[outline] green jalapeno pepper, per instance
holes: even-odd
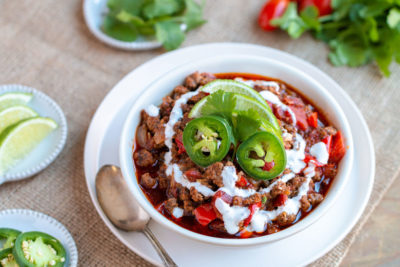
[[[17,230],[8,228],[0,228],[0,240],[4,240],[3,246],[1,248],[0,246],[0,251],[4,249],[11,248],[13,247],[16,239],[21,232]]]
[[[183,134],[183,143],[187,153],[193,162],[200,166],[205,167],[223,159],[227,154],[230,148],[230,144],[234,142],[232,130],[228,122],[223,118],[216,116],[205,116],[191,121],[186,125]]]
[[[49,235],[41,232],[25,232],[17,237],[13,251],[14,256],[16,261],[20,267],[40,267],[51,266],[60,267],[64,266],[66,258],[66,254],[65,250],[60,241]]]
[[[239,164],[248,175],[255,179],[268,180],[278,176],[282,173],[286,166],[286,154],[282,142],[273,134],[269,132],[257,132],[242,143],[240,145],[237,151],[236,157]]]
[[[12,252],[13,249],[12,248],[8,248],[6,249],[2,249],[4,250],[0,251],[0,266],[3,267],[19,267],[16,262]]]

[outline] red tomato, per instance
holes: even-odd
[[[341,159],[345,154],[346,150],[344,140],[344,138],[341,132],[339,130],[334,137],[333,137],[331,146],[330,159],[333,162],[339,162]]]
[[[309,127],[307,120],[307,116],[305,111],[303,107],[293,106],[295,105],[289,105],[290,109],[294,112],[297,122],[296,123],[299,128],[304,131]]]
[[[183,144],[182,137],[182,135],[177,135],[175,139],[175,141],[178,147],[178,154],[181,154],[186,152],[186,150]]]
[[[216,214],[214,211],[213,206],[209,203],[207,204],[203,204],[198,207],[194,210],[194,214],[196,219],[202,226],[206,226],[212,221],[216,219]]]
[[[318,126],[318,114],[317,112],[313,112],[308,118],[307,121],[308,119],[308,124],[312,127],[317,128]]]
[[[255,203],[249,206],[250,211],[250,215],[244,220],[243,225],[243,226],[247,226],[250,222],[256,210],[260,208],[262,204],[261,202],[256,202],[258,203]]]
[[[277,27],[271,26],[270,21],[283,15],[290,1],[288,0],[270,0],[265,4],[260,13],[258,19],[258,24],[259,24],[261,28],[267,31],[271,31],[275,29]]]
[[[285,194],[279,194],[274,201],[274,206],[277,207],[284,205],[288,198],[289,197]]]
[[[320,17],[321,16],[328,15],[332,13],[331,0],[298,0],[299,4],[299,9],[302,10],[306,8],[308,6],[314,5],[318,9]]]
[[[246,187],[249,183],[244,176],[240,176],[239,180],[236,182],[236,186],[241,187]]]
[[[324,142],[326,144],[327,148],[328,155],[329,153],[330,155],[331,147],[332,139],[332,135],[330,135],[326,137],[321,141]]]
[[[190,169],[184,172],[184,174],[188,179],[189,180],[192,182],[194,182],[198,179],[202,178],[202,175],[197,169],[193,168],[191,169]]]

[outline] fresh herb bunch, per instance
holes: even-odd
[[[400,65],[400,0],[332,0],[331,4],[333,11],[330,15],[319,16],[319,10],[313,5],[309,6],[299,11],[296,2],[289,3],[284,13],[281,17],[273,19],[271,25],[279,27],[287,32],[293,38],[298,38],[306,31],[310,31],[318,39],[327,43],[331,50],[329,58],[333,65],[338,66],[347,65],[353,67],[360,66],[375,61],[384,75],[390,76],[389,66],[394,59]]]
[[[203,11],[204,1],[200,4],[194,0],[108,0],[107,4],[109,11],[104,20],[102,29],[108,35],[116,39],[129,42],[134,41],[140,36],[155,36],[158,41],[163,44],[165,50],[172,50],[177,48],[181,45],[185,38],[185,32],[193,29],[201,25],[206,22],[203,18]]]

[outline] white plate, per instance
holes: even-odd
[[[58,128],[48,136],[27,156],[4,174],[0,179],[0,184],[10,181],[14,181],[30,177],[40,172],[53,162],[62,150],[65,144],[67,136],[67,124],[65,116],[60,107],[49,97],[43,93],[35,89],[26,86],[13,84],[11,85],[4,85],[0,86],[0,95],[9,92],[24,92],[33,94],[33,98],[27,105],[36,111],[40,116],[51,118],[57,122]]]
[[[76,267],[78,263],[78,253],[77,248],[72,236],[66,228],[59,222],[53,218],[46,215],[42,213],[31,210],[25,209],[10,209],[6,210],[0,211],[0,228],[12,228],[18,230],[22,232],[34,231],[38,231],[43,232],[55,237],[61,242],[65,249],[67,254],[65,266],[72,267]]]
[[[133,42],[126,42],[115,39],[105,34],[101,29],[102,24],[106,13],[107,13],[107,8],[106,4],[108,0],[83,0],[83,10],[85,21],[89,29],[93,35],[103,42],[111,46],[122,49],[127,50],[148,50],[157,48],[161,47],[162,44],[153,38],[146,39],[142,37],[139,38]]]
[[[100,216],[117,238],[133,251],[152,263],[158,265],[162,264],[156,253],[143,235],[139,233],[126,233],[115,228],[106,217],[97,202],[95,190],[95,174],[100,167],[105,164],[119,164],[118,157],[119,138],[125,119],[132,104],[143,89],[156,79],[174,68],[192,61],[208,57],[219,55],[239,54],[244,55],[255,55],[284,61],[289,64],[304,71],[326,87],[337,101],[345,113],[351,126],[354,140],[354,164],[349,181],[338,200],[325,215],[308,228],[286,239],[271,243],[256,246],[236,248],[211,245],[200,242],[178,235],[159,224],[151,221],[151,228],[179,266],[219,266],[223,265],[232,266],[261,266],[267,263],[271,266],[294,266],[305,265],[317,259],[326,253],[342,240],[355,224],[361,215],[368,201],[372,188],[375,170],[375,156],[371,137],[367,126],[361,114],[355,105],[345,92],[330,78],[312,65],[298,58],[277,50],[260,46],[244,44],[221,43],[195,46],[168,53],[154,59],[137,68],[120,81],[102,102],[91,123],[87,136],[84,155],[86,180],[92,200]],[[290,251],[290,258],[286,255]]]

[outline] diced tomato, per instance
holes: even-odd
[[[332,13],[331,0],[298,0],[299,4],[299,10],[302,10],[309,6],[311,6],[313,5],[318,9],[320,17],[321,16],[328,15]]]
[[[184,174],[190,181],[194,181],[198,179],[202,178],[202,175],[197,169],[193,168],[191,169],[190,169],[184,172]]]
[[[288,198],[289,197],[285,194],[279,194],[275,199],[273,204],[274,204],[275,207],[278,207],[284,205]]]
[[[262,203],[260,202],[256,202],[258,203],[255,203],[249,206],[250,211],[250,215],[244,220],[243,225],[243,226],[247,226],[250,223],[253,216],[256,211],[257,210],[261,207]]]
[[[236,186],[241,187],[245,187],[249,185],[249,183],[245,177],[244,176],[240,176],[240,177],[236,183]]]
[[[294,112],[297,122],[298,123],[296,123],[299,128],[304,131],[309,127],[307,120],[306,112],[305,111],[303,107],[298,107],[293,105],[289,105],[290,109]]]
[[[206,226],[212,221],[216,219],[217,217],[212,205],[209,203],[207,204],[203,204],[198,207],[194,210],[194,214],[196,219],[202,226]]]
[[[327,151],[329,155],[331,150],[332,135],[330,135],[326,137],[321,141],[324,142],[326,145],[327,147]]]
[[[315,166],[320,167],[325,165],[319,162],[319,161],[309,154],[306,153],[305,156],[304,162],[308,164],[311,161]]]
[[[342,159],[346,152],[345,144],[343,135],[342,134],[339,130],[334,137],[333,136],[331,147],[330,156],[330,160],[333,162],[338,162]]]
[[[254,234],[251,232],[246,230],[246,229],[242,229],[244,230],[241,230],[238,234],[240,238],[248,238],[252,236]]]
[[[262,170],[269,171],[275,166],[275,163],[273,159],[271,162],[265,162],[265,164],[262,169]]]
[[[178,154],[181,154],[186,152],[186,150],[183,144],[182,137],[182,135],[177,135],[175,139],[175,141],[178,147]]]
[[[313,112],[308,118],[308,120],[307,120],[309,125],[312,127],[317,128],[318,126],[318,114],[317,112]]]
[[[218,191],[217,191],[214,195],[212,199],[212,203],[215,207],[215,202],[217,198],[220,198],[225,202],[229,204],[231,204],[233,200],[232,196],[231,196],[225,192],[221,190],[220,190]]]
[[[267,31],[271,31],[275,29],[276,27],[271,25],[270,23],[273,19],[281,17],[284,13],[290,1],[288,0],[269,0],[263,7],[260,13],[259,12],[258,23],[261,28]]]

